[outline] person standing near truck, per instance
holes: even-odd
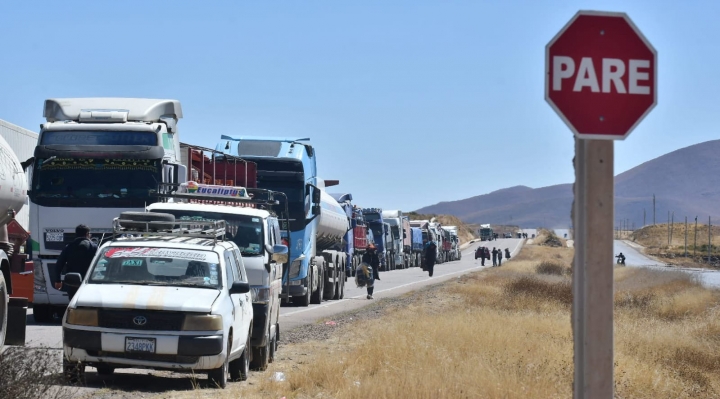
[[[376,252],[376,248],[374,244],[370,243],[367,248],[366,252],[362,255],[362,263],[365,263],[371,266],[373,275],[368,277],[371,278],[367,284],[367,299],[373,299],[374,284],[374,280],[380,280],[379,276],[379,272],[380,262],[379,257]]]
[[[433,240],[429,240],[425,252],[425,261],[426,269],[429,273],[429,277],[433,277],[434,265],[436,261],[437,251],[437,247]]]
[[[59,256],[56,264],[55,275],[55,288],[60,290],[64,287],[61,281],[61,275],[69,273],[79,273],[83,280],[97,250],[97,244],[91,241],[90,228],[82,224],[77,226],[75,230],[76,235],[76,239],[65,247]],[[77,287],[72,287],[68,286],[65,290],[68,294],[68,300],[71,301],[77,290]]]
[[[492,255],[493,267],[497,266],[497,258],[498,252],[496,248],[494,247],[493,246]]]
[[[501,266],[503,256],[503,252],[502,249],[499,248],[497,252],[498,260],[498,266]]]

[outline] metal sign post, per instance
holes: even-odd
[[[657,53],[626,14],[591,11],[579,11],[546,46],[545,63],[545,99],[574,133],[576,154],[574,161],[576,176],[572,214],[575,231],[575,252],[573,276],[573,303],[572,314],[575,370],[573,392],[576,399],[596,398],[609,399],[614,397],[613,330],[613,300],[614,140],[624,140],[657,103]],[[622,219],[618,227],[621,237],[629,228],[629,221]]]

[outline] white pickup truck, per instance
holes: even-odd
[[[193,372],[207,372],[211,383],[222,388],[226,386],[229,374],[232,380],[247,380],[251,356],[250,343],[253,315],[250,287],[241,252],[235,243],[225,239],[225,221],[201,222],[179,222],[171,214],[126,212],[113,220],[113,238],[99,249],[84,279],[77,273],[67,273],[64,284],[79,288],[71,300],[63,320],[63,372],[71,380],[83,379],[86,365],[97,367],[98,374],[110,374],[117,368],[146,368]]]

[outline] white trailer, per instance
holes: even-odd
[[[391,256],[394,262],[395,268],[404,268],[408,266],[405,260],[404,245],[403,212],[399,210],[383,210],[382,215],[383,221],[389,224],[391,234],[390,236],[392,245],[387,248],[388,256]]]
[[[6,141],[21,163],[33,157],[34,150],[37,143],[38,134],[32,131],[2,120],[0,120],[0,136]],[[30,231],[29,221],[30,207],[28,201],[23,208],[18,212],[15,218],[25,230]]]

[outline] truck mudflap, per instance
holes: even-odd
[[[267,345],[266,339],[267,337],[266,331],[269,307],[267,304],[257,303],[252,303],[253,313],[253,318],[251,338],[251,345],[254,347],[262,347]]]
[[[26,338],[26,324],[27,318],[28,298],[20,298],[10,297],[8,305],[8,320],[5,341],[5,345],[24,346]]]

